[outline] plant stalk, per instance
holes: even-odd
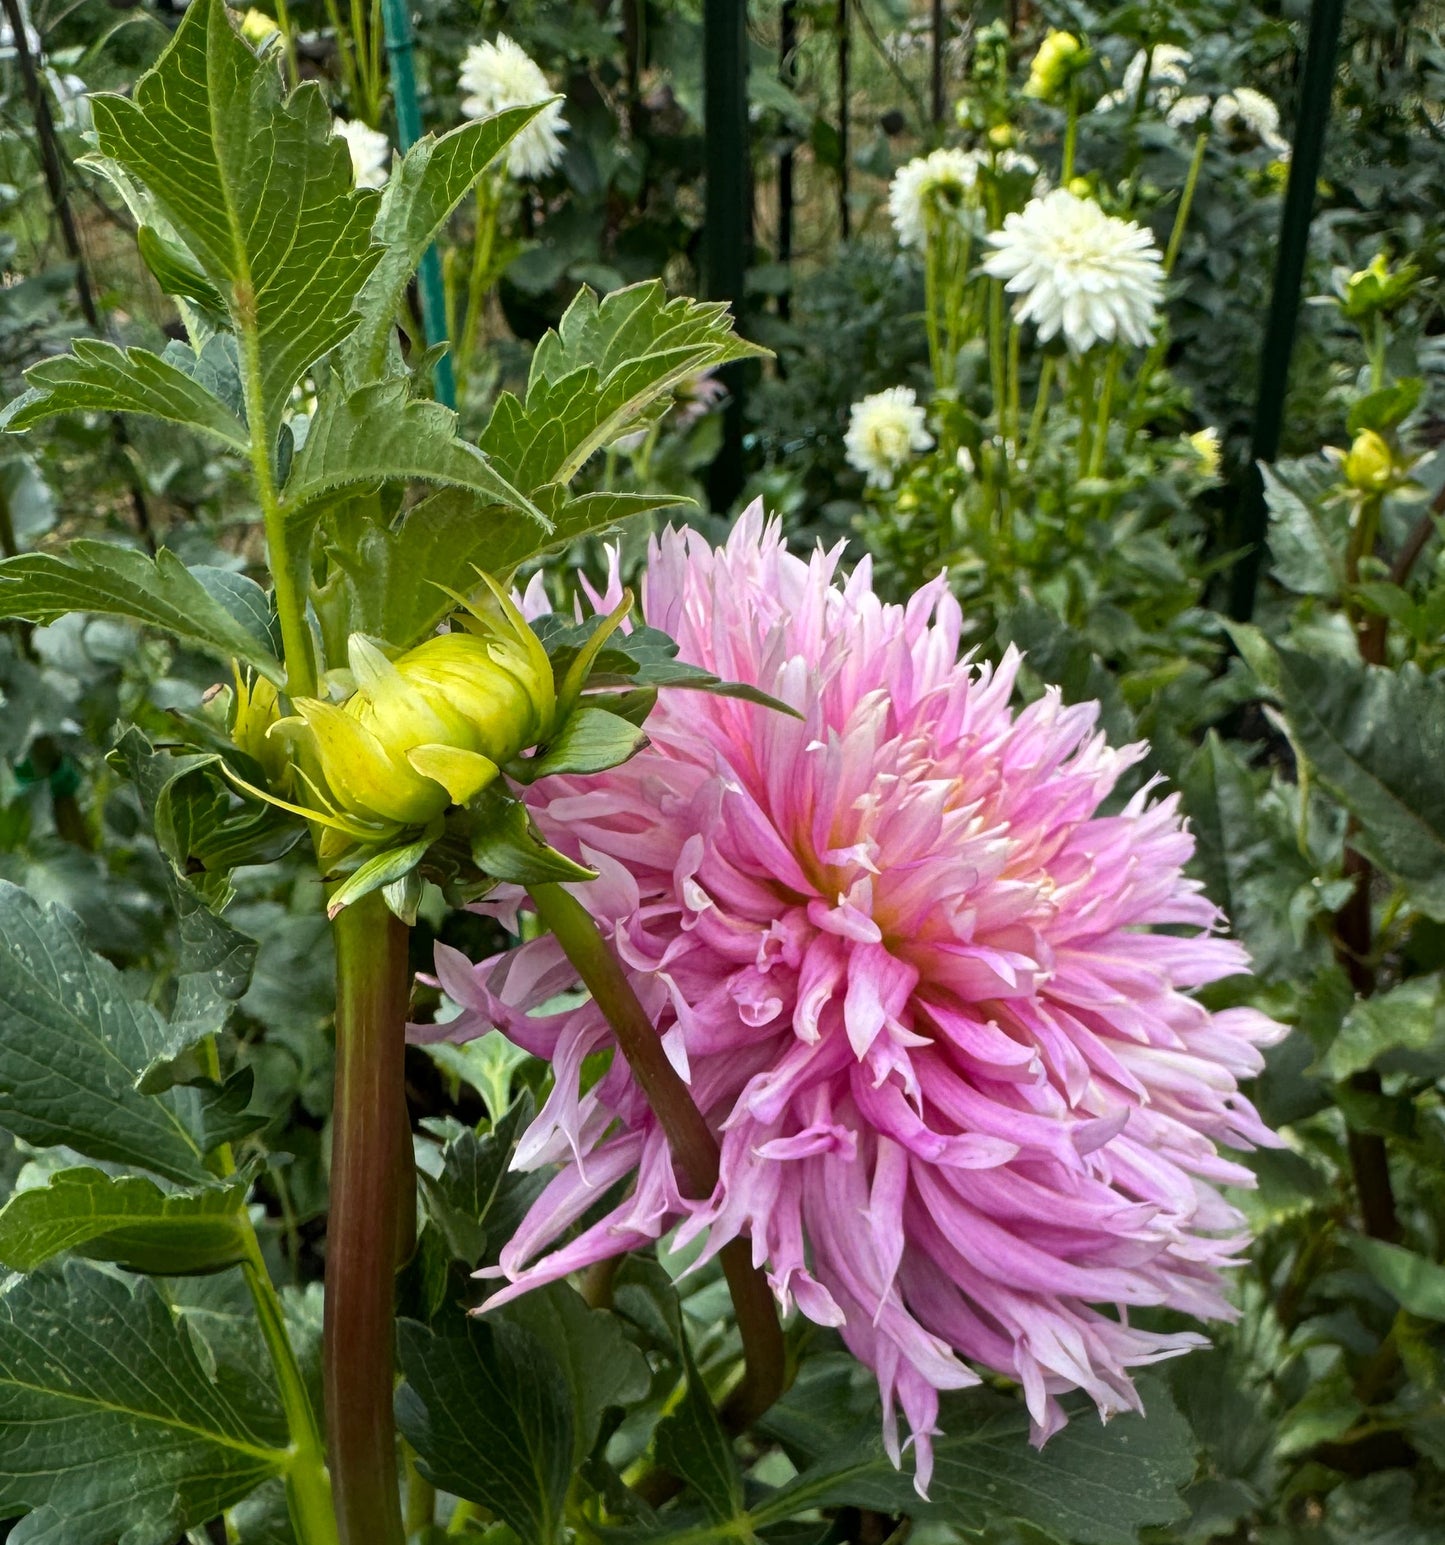
[[[684,1193],[697,1200],[710,1196],[717,1185],[721,1163],[717,1141],[687,1086],[667,1058],[659,1035],[591,915],[570,893],[557,884],[539,884],[528,888],[539,917],[551,930],[613,1030],[623,1054],[666,1135]],[[745,1357],[745,1377],[728,1402],[725,1414],[732,1423],[744,1426],[768,1409],[784,1390],[785,1348],[772,1294],[762,1273],[752,1266],[749,1244],[739,1237],[719,1252],[734,1304]]]
[[[408,1127],[403,1092],[405,1028],[409,983],[406,929],[376,892],[343,909],[334,923],[337,955],[336,1088],[332,1130],[331,1197],[327,1247],[324,1340],[324,1371],[331,1468],[341,1545],[403,1545],[405,1538],[400,1499],[393,1407],[394,1355],[394,1275],[407,1230],[406,1209],[415,1202]]]
[[[320,1427],[285,1324],[284,1311],[263,1256],[254,1226],[244,1210],[240,1217],[245,1255],[241,1270],[256,1311],[258,1325],[270,1355],[290,1439],[285,1485],[289,1510],[298,1545],[338,1545],[339,1538]],[[209,1164],[223,1179],[236,1172],[231,1144],[221,1144]],[[217,1082],[220,1077],[220,1061],[214,1038],[206,1038],[200,1049],[206,1073]]]

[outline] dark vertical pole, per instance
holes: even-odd
[[[422,136],[422,126],[413,59],[413,38],[408,0],[382,0],[382,16],[397,123],[399,145],[403,153]],[[419,272],[419,285],[426,340],[429,347],[447,341],[448,330],[441,262],[435,245],[430,245],[422,260]],[[432,375],[437,400],[454,409],[456,402],[455,375],[450,351],[438,359]]]
[[[851,232],[851,217],[849,205],[850,167],[849,101],[851,92],[850,77],[850,0],[838,0],[837,13],[838,50],[837,59],[837,73],[839,100],[838,138],[839,142],[839,221],[841,238],[847,240]]]
[[[750,244],[751,204],[747,93],[746,0],[704,0],[704,85],[706,200],[703,239],[703,277],[707,298],[730,302],[737,323],[742,322],[747,257]],[[743,442],[745,371],[736,364],[723,373],[730,397],[725,411],[723,447],[709,474],[709,495],[715,510],[726,510],[740,493],[743,482]]]
[[[1273,462],[1278,453],[1319,171],[1329,117],[1344,0],[1313,0],[1289,177],[1283,210],[1270,309],[1262,349],[1251,453],[1252,463]],[[1262,478],[1251,468],[1238,522],[1238,545],[1244,549],[1230,576],[1229,610],[1232,617],[1244,621],[1251,617],[1262,563],[1267,517]]]
[[[791,263],[793,244],[795,150],[790,129],[783,130],[788,136],[779,160],[778,181],[778,261],[783,264]],[[794,54],[797,44],[796,0],[783,0],[780,17],[779,78],[790,89],[794,79]],[[779,316],[786,320],[791,314],[791,292],[785,288],[778,297]]]
[[[29,44],[25,14],[18,0],[3,0],[3,10],[12,33],[16,57],[35,127],[38,150],[49,197],[61,231],[63,243],[75,271],[76,298],[87,325],[97,337],[106,338],[106,330],[96,304],[84,254],[67,191],[64,164],[50,106]],[[120,414],[111,414],[112,435],[122,459],[136,525],[149,551],[156,552],[156,543],[143,487],[130,457],[128,432]]]
[[[944,98],[945,18],[943,0],[932,0],[931,106],[932,120],[936,127],[944,122],[945,105]]]

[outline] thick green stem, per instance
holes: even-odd
[[[409,987],[406,927],[389,912],[379,892],[370,894],[339,913],[335,923],[337,964],[336,1085],[332,1131],[331,1198],[327,1240],[324,1370],[331,1471],[342,1545],[404,1545],[393,1412],[394,1350],[394,1276],[414,1194],[409,1131],[403,1091],[405,1021]]]
[[[529,888],[540,919],[549,927],[614,1032],[623,1055],[663,1129],[685,1193],[697,1200],[710,1196],[717,1185],[720,1167],[719,1145],[687,1086],[666,1056],[661,1040],[622,968],[588,912],[571,894],[557,884],[540,884]],[[722,1250],[721,1259],[733,1301],[745,1358],[745,1378],[728,1402],[727,1415],[735,1425],[745,1425],[767,1410],[784,1390],[785,1348],[773,1298],[764,1275],[752,1266],[748,1243],[739,1237]]]

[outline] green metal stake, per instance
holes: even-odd
[[[745,0],[704,0],[704,85],[706,200],[702,258],[706,297],[731,303],[735,319],[741,322],[744,308],[746,270],[751,237],[751,202],[747,91],[748,62]],[[739,362],[720,371],[730,397],[724,416],[724,444],[709,473],[709,496],[714,509],[724,512],[740,494],[744,481],[744,400],[748,376],[745,364]]]
[[[1279,452],[1289,373],[1325,135],[1329,118],[1344,0],[1313,0],[1292,155],[1283,213],[1270,310],[1262,352],[1248,482],[1240,513],[1237,545],[1244,549],[1230,576],[1229,613],[1236,620],[1250,619],[1264,554],[1267,514],[1262,478],[1254,467],[1275,460]]]
[[[400,147],[404,154],[423,134],[413,60],[413,38],[408,0],[382,0],[382,13]],[[448,331],[440,257],[434,245],[427,249],[419,268],[419,284],[426,342],[431,347],[447,341]],[[456,407],[456,388],[452,357],[448,351],[435,364],[433,374],[436,398],[450,409]]]

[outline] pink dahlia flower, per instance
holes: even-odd
[[[982,1366],[1021,1384],[1040,1442],[1063,1423],[1059,1393],[1086,1389],[1104,1415],[1139,1404],[1128,1370],[1186,1350],[1202,1338],[1131,1326],[1131,1306],[1165,1306],[1197,1317],[1231,1318],[1219,1277],[1246,1241],[1241,1218],[1215,1188],[1253,1183],[1250,1172],[1218,1150],[1274,1141],[1238,1087],[1283,1028],[1247,1007],[1209,1013],[1189,992],[1248,969],[1244,950],[1214,932],[1224,920],[1181,867],[1193,849],[1173,798],[1139,793],[1113,815],[1100,806],[1143,748],[1110,748],[1096,729],[1096,705],[1065,705],[1055,691],[1014,713],[1015,652],[994,669],[959,661],[961,611],[940,579],[896,607],[873,594],[867,563],[840,580],[837,552],[797,559],[754,506],[716,552],[695,534],[670,533],[653,546],[642,594],[646,619],[678,639],[683,659],[786,700],[802,717],[692,692],[665,693],[648,726],[652,745],[627,764],[595,779],[548,779],[533,790],[535,819],[551,840],[602,872],[573,891],[602,925],[722,1145],[721,1180],[705,1201],[682,1196],[662,1132],[620,1057],[586,1095],[578,1091],[583,1059],[613,1043],[594,1005],[536,1016],[528,1012],[576,983],[555,941],[545,937],[477,965],[442,947],[437,974],[464,1014],[433,1033],[461,1039],[496,1027],[554,1065],[555,1087],[518,1150],[517,1165],[558,1170],[501,1257],[502,1300],[677,1229],[680,1243],[706,1233],[705,1257],[744,1235],[782,1303],[837,1331],[880,1382],[889,1452],[899,1461],[898,1405],[916,1448],[917,1487],[927,1487],[941,1390],[976,1384]],[[615,1210],[571,1238],[572,1226],[612,1184],[631,1174],[636,1182]]]

